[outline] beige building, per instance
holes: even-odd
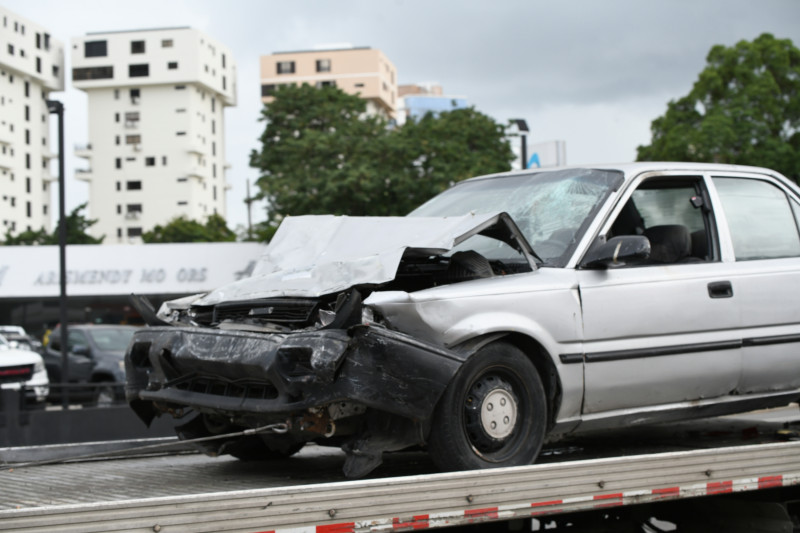
[[[368,112],[385,114],[390,119],[395,119],[397,100],[397,78],[396,69],[392,62],[379,50],[363,47],[355,48],[329,49],[275,53],[260,57],[261,86],[262,102],[271,103],[275,89],[280,85],[305,83],[319,87],[334,85],[349,94],[357,94],[368,101]]]

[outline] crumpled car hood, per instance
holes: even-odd
[[[221,287],[192,302],[193,305],[205,306],[230,301],[278,297],[317,297],[338,292],[357,285],[386,283],[394,279],[403,254],[436,255],[443,254],[473,235],[482,234],[501,240],[519,250],[528,260],[532,269],[536,268],[532,250],[509,215],[505,213],[490,213],[448,217],[354,217],[329,215],[288,217],[283,221],[267,249],[258,262],[251,277]]]

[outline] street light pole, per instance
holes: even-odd
[[[67,345],[67,321],[66,274],[66,242],[67,238],[65,211],[65,184],[64,141],[64,105],[59,101],[47,99],[46,103],[50,114],[56,114],[58,119],[58,147],[59,169],[59,258],[60,286],[59,312],[60,328],[60,347],[62,363],[61,382],[67,385],[69,376],[69,365]],[[69,402],[69,387],[64,387],[62,391],[62,408],[67,410]]]
[[[523,170],[527,169],[527,150],[526,135],[529,131],[527,123],[524,119],[511,119],[510,122],[516,125],[520,133],[521,141],[521,169]]]

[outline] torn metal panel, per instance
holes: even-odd
[[[343,330],[321,330],[289,336],[256,334],[247,332],[170,327],[152,328],[138,332],[133,342],[127,370],[129,377],[126,393],[130,402],[143,401],[166,405],[173,404],[203,410],[211,410],[237,417],[249,414],[272,415],[279,418],[321,407],[333,402],[348,400],[389,413],[415,419],[428,419],[446,384],[460,365],[462,356],[448,350],[415,339],[404,334],[374,327],[358,326],[347,332]]]
[[[536,269],[533,251],[509,216],[505,212],[447,217],[377,217],[311,216],[289,217],[285,219],[250,277],[217,289],[192,303],[202,306],[208,306],[227,301],[288,296],[295,297],[316,297],[341,291],[354,286],[383,284],[394,280],[401,261],[405,254],[431,256],[444,254],[470,237],[481,234],[503,241],[515,248],[526,258],[531,268]]]

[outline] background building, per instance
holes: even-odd
[[[214,212],[225,217],[227,185],[224,136],[224,108],[236,104],[236,68],[231,52],[226,47],[190,27],[89,34],[72,40],[72,84],[88,94],[89,144],[76,148],[76,155],[88,159],[90,167],[75,174],[89,183],[89,216],[99,220],[90,230],[95,237],[105,236],[104,243],[138,242],[142,233],[181,215],[201,222]]]
[[[381,113],[391,119],[395,119],[397,98],[397,81],[396,69],[392,62],[379,50],[363,47],[350,47],[346,48],[274,53],[260,57],[261,88],[262,102],[267,103],[272,102],[274,90],[280,85],[305,83],[319,87],[332,85],[349,94],[358,94],[367,101],[367,113]]]
[[[442,112],[468,107],[467,97],[461,96],[444,95],[441,86],[435,83],[421,83],[410,85],[402,85],[398,87],[399,100],[397,114],[397,124],[402,125],[410,118],[419,119],[429,112],[435,115]]]
[[[64,87],[64,52],[62,43],[53,39],[44,28],[5,9],[0,6],[0,222],[0,240],[7,231],[14,235],[26,230],[50,229],[52,211],[49,187],[50,182],[58,178],[50,174],[50,160],[58,156],[50,150],[49,117],[46,101],[52,91],[62,91]]]

